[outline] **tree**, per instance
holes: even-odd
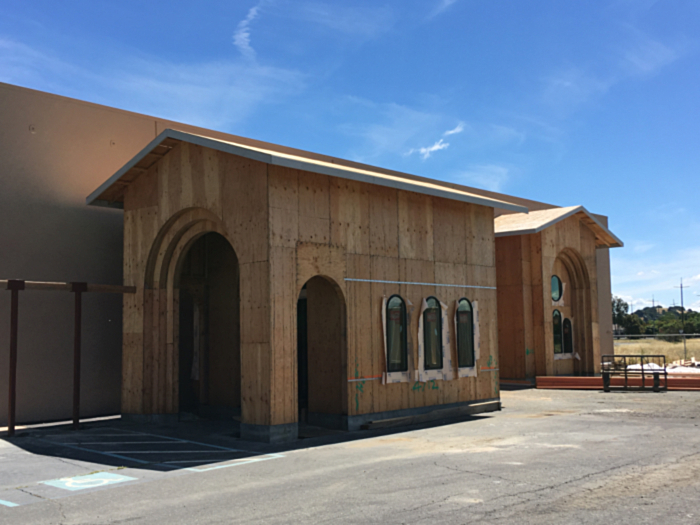
[[[629,309],[629,305],[621,298],[617,296],[612,296],[612,302],[613,324],[620,326],[624,325],[625,318]]]
[[[644,330],[644,324],[640,318],[634,314],[626,315],[623,322],[623,326],[626,334],[633,335],[637,335],[641,334]]]

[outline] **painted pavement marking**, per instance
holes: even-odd
[[[58,444],[79,451],[98,454],[129,462],[147,465],[155,465],[170,469],[187,470],[195,472],[201,472],[237,466],[286,457],[282,453],[262,454],[245,458],[236,457],[230,458],[214,458],[212,454],[225,454],[229,455],[254,454],[254,452],[167,436],[129,430],[116,430],[123,433],[115,434],[96,434],[86,433],[85,438],[92,441],[75,441],[75,434],[70,435],[71,441],[61,441],[59,436],[54,436],[59,439],[49,440],[52,444]],[[126,446],[162,444],[166,447],[152,447],[156,450],[101,450],[94,447],[117,444]],[[181,454],[200,454],[204,457],[194,460],[176,460],[166,461],[162,459],[152,460],[143,459],[143,455],[167,455],[177,456]],[[111,437],[116,436],[142,440],[152,438],[147,441],[93,441],[92,438],[97,437]],[[190,445],[194,448],[205,447],[205,449],[191,450],[176,449],[176,446]],[[199,467],[185,467],[184,464],[204,463]],[[171,444],[172,448],[168,449],[167,445]],[[207,467],[214,462],[218,463]]]
[[[4,500],[0,500],[0,505],[8,507],[16,507],[20,505],[15,503],[14,503]]]
[[[60,488],[65,490],[74,491],[101,487],[118,483],[138,480],[136,478],[105,472],[92,474],[46,481],[42,482],[43,484]]]

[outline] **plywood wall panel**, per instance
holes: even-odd
[[[219,165],[221,180],[223,211],[222,219],[226,230],[229,234],[240,263],[260,262],[268,260],[268,215],[268,195],[267,164],[231,155],[220,157]]]
[[[491,208],[471,204],[469,208],[470,212],[465,218],[467,226],[466,231],[470,249],[467,250],[467,263],[472,265],[487,266],[491,267],[495,266],[495,247],[494,224]]]
[[[347,253],[360,254],[369,254],[370,234],[369,189],[366,184],[336,178],[332,178],[330,185],[331,230],[330,241],[332,245],[345,247]]]
[[[434,253],[435,261],[454,263],[465,263],[467,259],[467,233],[465,215],[468,211],[469,205],[456,201],[434,197],[433,202]]]
[[[402,192],[398,195],[399,219],[399,249],[400,257],[404,259],[434,260],[433,240],[433,202],[430,196],[409,192]]]
[[[407,299],[406,295],[401,293],[400,285],[374,282],[370,286],[371,294],[372,323],[371,328],[372,340],[371,353],[367,362],[372,362],[370,375],[376,375],[384,372],[386,368],[385,364],[383,332],[381,313],[383,296],[388,299],[391,295],[398,294]],[[372,408],[375,413],[390,410],[399,403],[403,394],[402,385],[379,385],[373,384],[370,388],[374,391]],[[370,263],[371,280],[394,281],[400,281],[399,265],[400,260],[395,258],[372,256]],[[360,410],[363,408],[361,403]]]
[[[298,292],[296,284],[296,252],[295,248],[272,247],[270,267],[271,335],[271,386],[272,390],[271,403],[271,424],[281,424],[295,422],[297,418],[297,332],[296,328]]]
[[[270,265],[268,261],[240,264],[241,288],[241,343],[268,343],[270,338]]]
[[[398,190],[376,186],[368,190],[369,207],[370,247],[370,254],[387,257],[399,257],[399,229]]]
[[[360,414],[360,403],[367,414],[373,410],[375,390],[381,387],[380,381],[373,377],[381,373],[383,365],[378,372],[375,365],[372,344],[372,321],[376,314],[373,310],[371,296],[371,284],[367,282],[353,282],[346,283],[347,295],[347,317],[348,379],[371,378],[364,381],[354,381],[346,383],[347,395],[349,402],[348,410],[350,415]],[[365,255],[347,254],[347,273],[349,278],[370,280],[371,276],[370,271],[370,256]]]

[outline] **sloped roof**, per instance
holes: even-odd
[[[266,163],[347,179],[486,206],[494,208],[527,213],[526,207],[460,190],[442,184],[438,181],[430,182],[411,179],[371,170],[338,165],[325,161],[212,138],[171,129],[167,129],[157,137],[86,199],[88,205],[94,205],[118,208],[123,208],[123,195],[126,187],[182,141]]]
[[[562,208],[555,208],[530,212],[529,214],[520,213],[501,215],[495,219],[495,236],[500,237],[516,235],[523,235],[537,233],[563,220],[576,215],[595,233],[597,246],[622,247],[624,243],[587,210],[582,206],[573,206]]]

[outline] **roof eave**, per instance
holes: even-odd
[[[220,151],[271,164],[362,182],[435,196],[500,209],[524,213],[529,211],[526,207],[504,201],[497,200],[447,189],[433,188],[396,180],[391,180],[369,174],[341,168],[337,168],[266,153],[238,146],[234,144],[172,129],[166,129],[160,134],[118,171],[87,197],[86,201],[88,205],[102,206],[123,209],[123,203],[101,199],[99,197],[160,144],[167,139],[179,140]]]

